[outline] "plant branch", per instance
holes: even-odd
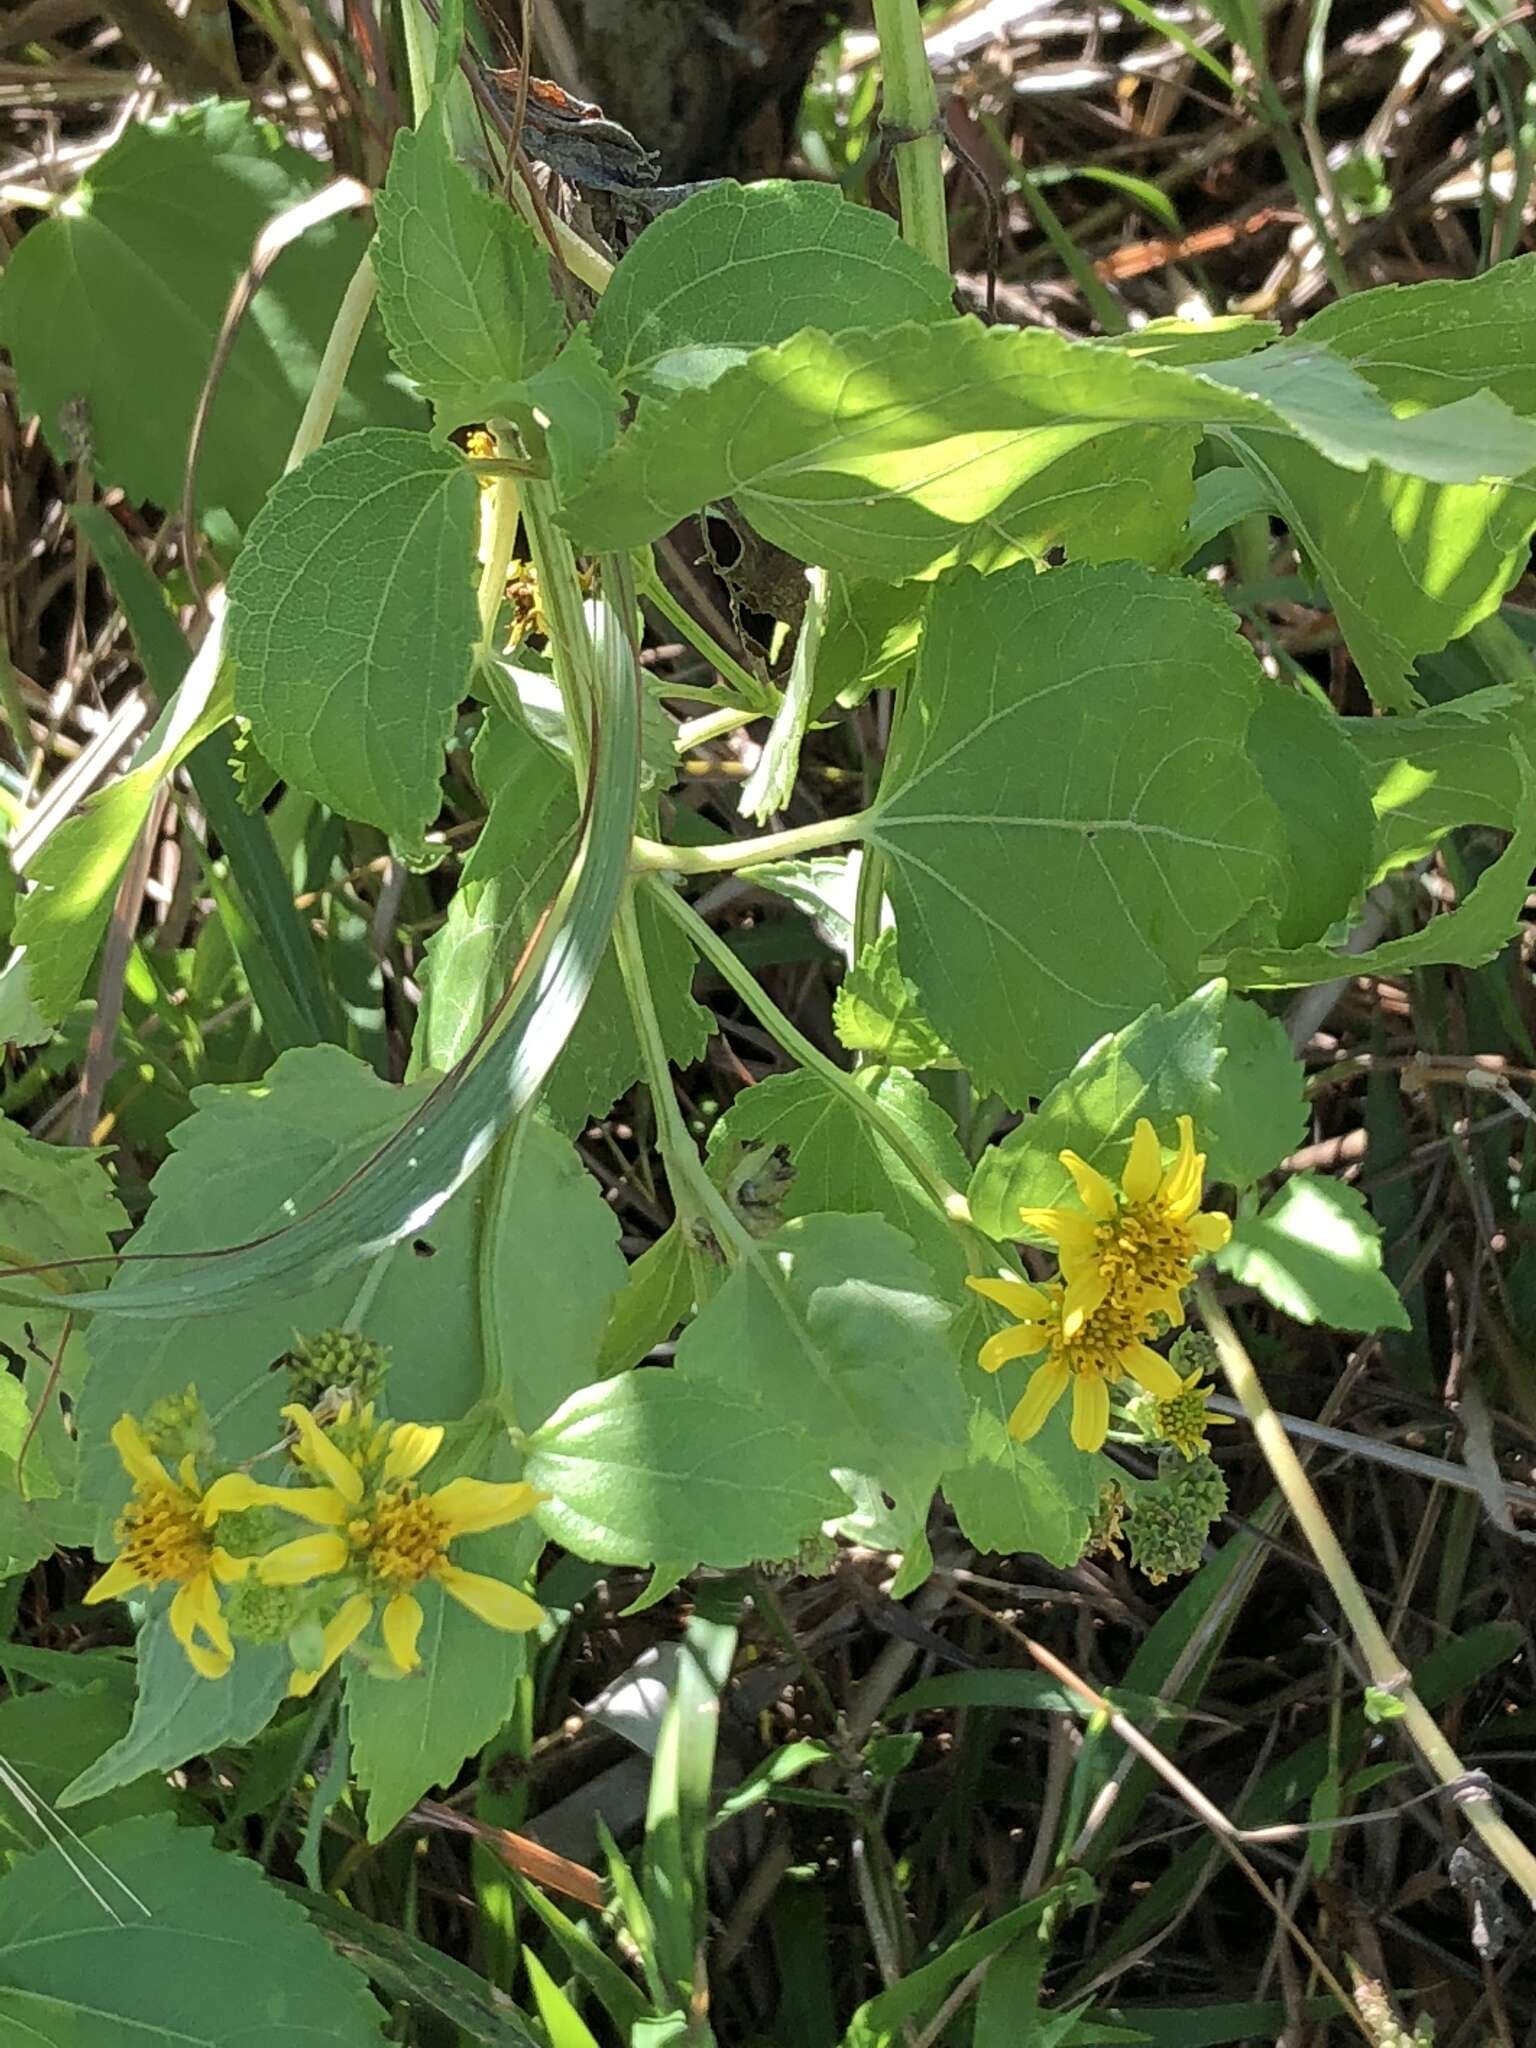
[[[896,161],[903,238],[947,274],[950,268],[938,98],[927,55],[918,0],[875,0],[874,13],[880,48],[884,90],[883,127]]]
[[[1403,1706],[1402,1722],[1426,1764],[1448,1790],[1489,1853],[1536,1907],[1536,1856],[1499,1815],[1493,1797],[1478,1774],[1469,1773],[1413,1689],[1408,1673],[1379,1622],[1267,1395],[1247,1351],[1208,1280],[1196,1283],[1202,1317],[1217,1347],[1224,1373],[1297,1523],[1308,1542],[1357,1641],[1374,1684],[1391,1694]]]
[[[711,847],[681,847],[636,836],[630,862],[637,873],[660,871],[691,875],[715,875],[771,861],[785,859],[862,838],[869,821],[869,812],[858,812],[771,834],[730,841]]]

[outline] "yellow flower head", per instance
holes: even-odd
[[[1163,1399],[1178,1393],[1181,1382],[1173,1366],[1145,1343],[1146,1317],[1139,1311],[1128,1311],[1116,1300],[1105,1300],[1091,1312],[1072,1303],[1070,1288],[1055,1282],[1041,1288],[1016,1279],[970,1279],[966,1284],[1019,1319],[1015,1327],[993,1334],[981,1347],[977,1363],[992,1373],[1010,1360],[1046,1353],[1009,1418],[1009,1433],[1020,1442],[1033,1437],[1069,1386],[1072,1391],[1071,1439],[1081,1451],[1098,1451],[1106,1438],[1109,1422],[1109,1388],[1127,1374],[1149,1393]]]
[[[1072,1150],[1058,1155],[1075,1182],[1083,1208],[1021,1209],[1022,1222],[1055,1242],[1070,1306],[1089,1315],[1111,1297],[1127,1312],[1162,1312],[1175,1326],[1183,1321],[1182,1295],[1199,1256],[1220,1249],[1230,1237],[1231,1223],[1224,1215],[1200,1212],[1206,1155],[1195,1151],[1192,1118],[1178,1117],[1179,1149],[1165,1173],[1157,1134],[1148,1119],[1138,1119],[1119,1188]]]
[[[214,1541],[213,1530],[221,1508],[215,1498],[222,1481],[203,1492],[192,1455],[183,1456],[174,1479],[133,1417],[124,1414],[110,1434],[134,1491],[114,1526],[118,1555],[84,1597],[87,1605],[121,1597],[136,1587],[178,1586],[169,1609],[170,1625],[195,1671],[207,1679],[223,1678],[233,1663],[234,1647],[221,1610],[217,1584],[238,1581],[250,1568],[250,1560],[232,1557]]]
[[[1177,1394],[1155,1401],[1153,1413],[1154,1434],[1175,1449],[1188,1461],[1207,1453],[1209,1446],[1206,1431],[1213,1426],[1232,1426],[1234,1418],[1210,1411],[1207,1404],[1211,1389],[1202,1383],[1202,1369],[1198,1366],[1182,1379]]]
[[[295,1458],[318,1485],[294,1487],[268,1485],[233,1474],[212,1489],[222,1510],[272,1505],[318,1525],[314,1532],[280,1545],[255,1561],[256,1576],[268,1586],[293,1586],[346,1573],[353,1588],[325,1627],[323,1655],[317,1666],[295,1672],[289,1693],[304,1696],[368,1626],[379,1603],[385,1651],[398,1671],[407,1673],[419,1664],[416,1645],[424,1614],[414,1590],[428,1578],[493,1627],[519,1632],[538,1627],[544,1612],[528,1595],[494,1578],[466,1570],[450,1560],[449,1547],[457,1537],[502,1526],[528,1515],[547,1496],[525,1482],[499,1484],[461,1476],[429,1494],[418,1489],[415,1478],[438,1451],[445,1431],[416,1424],[373,1428],[371,1407],[354,1413],[349,1402],[337,1414],[334,1436],[319,1425],[310,1411],[295,1404],[281,1410],[296,1432]]]

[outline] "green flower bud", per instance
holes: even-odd
[[[212,1430],[195,1385],[189,1384],[181,1393],[163,1396],[152,1403],[142,1418],[141,1427],[146,1441],[161,1458],[174,1466],[189,1454],[195,1457],[207,1456],[213,1446]]]
[[[227,1589],[222,1610],[233,1636],[257,1645],[269,1645],[282,1642],[287,1638],[306,1605],[308,1589],[265,1585],[252,1574]]]
[[[1125,1525],[1134,1564],[1155,1585],[1199,1567],[1210,1528],[1227,1506],[1226,1482],[1212,1460],[1202,1454],[1190,1460],[1175,1452],[1163,1454],[1157,1480],[1136,1489],[1130,1501]]]
[[[312,1409],[332,1390],[351,1395],[360,1406],[376,1396],[388,1371],[389,1355],[387,1348],[356,1332],[334,1329],[299,1339],[285,1358],[290,1387],[290,1399]]]

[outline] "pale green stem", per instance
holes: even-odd
[[[777,709],[778,695],[754,676],[708,633],[680,603],[662,581],[648,557],[638,577],[639,595],[650,604],[730,683],[738,690],[745,702],[766,715]]]
[[[588,749],[588,725],[595,696],[591,665],[591,648],[573,547],[557,518],[558,508],[552,485],[546,480],[526,479],[521,490],[521,511],[538,585],[540,605],[548,627],[552,661],[565,712],[566,726],[580,790],[585,784]]]
[[[750,1235],[708,1175],[679,1109],[665,1045],[650,986],[636,918],[632,885],[625,893],[612,938],[640,1048],[657,1127],[657,1140],[672,1194],[698,1301],[702,1307],[720,1281],[721,1273],[711,1262],[711,1240],[732,1263],[750,1248]]]
[[[790,858],[862,838],[869,826],[870,813],[861,812],[815,822],[783,832],[730,841],[714,847],[685,847],[666,844],[637,836],[632,844],[631,865],[636,872],[658,871],[694,875],[719,874],[758,864]]]
[[[884,95],[883,127],[895,132],[891,144],[897,170],[903,238],[947,274],[950,266],[937,92],[926,52],[918,0],[874,0],[875,23],[880,45]]]
[[[521,512],[521,496],[516,478],[499,476],[484,493],[482,528],[482,563],[477,595],[481,631],[478,652],[485,661],[496,655],[495,635],[505,592],[507,575]]]
[[[377,284],[369,255],[365,250],[348,285],[327,341],[319,368],[285,464],[285,474],[292,471],[323,442],[341,394],[355,349],[373,304]]]
[[[1536,1907],[1536,1856],[1499,1815],[1492,1797],[1477,1785],[1413,1689],[1404,1665],[1381,1627],[1318,1498],[1263,1387],[1249,1355],[1208,1280],[1196,1283],[1201,1315],[1217,1347],[1224,1373],[1294,1518],[1310,1546],[1355,1637],[1372,1680],[1401,1704],[1403,1725],[1431,1771],[1456,1794],[1456,1803],[1487,1850]]]
[[[697,950],[708,960],[780,1047],[837,1094],[872,1125],[913,1174],[946,1221],[966,1235],[969,1253],[976,1234],[967,1200],[926,1157],[903,1126],[846,1071],[835,1064],[795,1027],[707,922],[663,881],[651,876],[643,885],[651,892],[652,900],[681,926]],[[979,1247],[971,1270],[986,1271],[996,1259],[980,1255]]]
[[[726,707],[680,723],[676,731],[674,745],[680,755],[756,721],[767,714],[760,711]]]

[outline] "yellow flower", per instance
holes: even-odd
[[[1182,1292],[1192,1277],[1195,1260],[1226,1245],[1232,1229],[1228,1217],[1200,1211],[1206,1155],[1195,1151],[1192,1118],[1178,1117],[1179,1149],[1165,1173],[1157,1133],[1145,1117],[1137,1121],[1119,1189],[1072,1150],[1058,1155],[1075,1182],[1083,1208],[1020,1209],[1022,1222],[1055,1242],[1070,1307],[1091,1314],[1110,1296],[1127,1309],[1162,1312],[1175,1326],[1183,1321]]]
[[[1071,1303],[1069,1289],[1056,1282],[1041,1288],[1019,1280],[969,1278],[966,1284],[1016,1317],[1017,1325],[988,1337],[977,1356],[981,1368],[992,1373],[1011,1360],[1047,1352],[1009,1418],[1009,1433],[1020,1442],[1032,1438],[1070,1385],[1072,1392],[1071,1439],[1080,1450],[1094,1452],[1102,1447],[1109,1425],[1109,1388],[1127,1374],[1156,1398],[1176,1395],[1182,1384],[1173,1366],[1145,1343],[1146,1315],[1109,1299],[1090,1313]]]
[[[367,1627],[379,1602],[384,1647],[399,1672],[414,1670],[423,1611],[414,1591],[427,1577],[493,1627],[521,1633],[540,1624],[544,1611],[527,1594],[494,1578],[466,1570],[449,1559],[449,1545],[460,1536],[502,1526],[528,1515],[547,1496],[525,1482],[499,1484],[461,1476],[429,1494],[416,1488],[415,1478],[441,1447],[443,1428],[410,1424],[372,1429],[372,1408],[355,1413],[347,1402],[337,1416],[336,1431],[359,1446],[349,1453],[300,1405],[285,1406],[281,1412],[298,1433],[294,1457],[321,1484],[297,1487],[270,1486],[238,1474],[220,1482],[220,1507],[280,1507],[317,1525],[316,1531],[279,1546],[254,1562],[263,1584],[292,1586],[347,1572],[353,1587],[325,1628],[320,1663],[294,1673],[289,1694],[304,1696]]]
[[[1207,1405],[1210,1389],[1202,1383],[1202,1369],[1198,1366],[1180,1381],[1179,1392],[1155,1402],[1154,1423],[1156,1436],[1177,1450],[1188,1461],[1207,1452],[1209,1447],[1206,1432],[1210,1426],[1232,1426],[1235,1418],[1210,1411]]]
[[[220,1512],[217,1483],[205,1493],[199,1483],[192,1455],[184,1456],[173,1479],[132,1416],[124,1415],[111,1430],[111,1439],[135,1490],[113,1528],[120,1552],[84,1597],[87,1605],[121,1597],[136,1587],[179,1586],[169,1608],[170,1625],[196,1673],[208,1679],[222,1678],[232,1666],[235,1649],[221,1609],[217,1585],[244,1578],[251,1561],[232,1557],[214,1541],[212,1531]]]

